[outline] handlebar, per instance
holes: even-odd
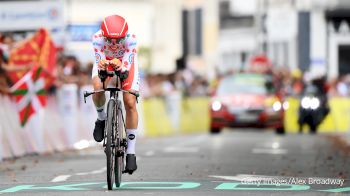
[[[117,76],[122,80],[126,79],[128,77],[129,73],[128,71],[120,72],[122,71],[101,70],[98,73],[99,78],[100,78],[102,83],[104,83],[104,81],[105,81],[107,77],[113,77],[115,75]]]
[[[115,92],[119,91],[128,93],[134,95],[136,98],[137,100],[140,95],[139,93],[126,90],[122,90],[124,89],[113,87],[115,88],[105,88],[101,90],[89,92],[87,91],[84,92],[84,103],[86,103],[86,97],[90,97],[89,96],[94,94],[97,93],[109,91],[111,92]]]
[[[103,92],[109,91],[111,92],[115,92],[119,91],[124,92],[131,94],[135,96],[137,101],[138,101],[139,93],[121,89],[121,88],[116,87],[112,88],[105,88],[105,84],[104,83],[107,77],[112,77],[115,75],[122,80],[128,77],[128,71],[126,71],[123,73],[120,71],[114,71],[104,70],[100,70],[98,73],[99,78],[100,78],[103,85],[103,89],[101,90],[89,92],[87,91],[84,92],[84,101],[86,104],[86,97],[88,97],[93,94]]]

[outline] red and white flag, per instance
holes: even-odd
[[[27,66],[33,64],[39,64],[43,68],[46,73],[50,73],[51,75],[55,72],[56,66],[56,57],[57,51],[52,39],[50,35],[48,30],[44,29],[39,29],[33,36],[19,43],[15,48],[11,50],[9,58],[9,64],[17,66]],[[18,71],[14,72],[7,73],[12,82],[15,83],[21,79],[26,73],[26,71]],[[48,81],[46,85],[51,85]]]
[[[23,71],[11,72],[7,74],[14,83],[15,83],[11,89],[12,94],[14,95],[19,113],[21,125],[24,126],[28,121],[28,119],[46,105],[46,100],[45,89],[48,89],[52,84],[55,78],[54,78],[53,74],[56,68],[56,49],[49,33],[46,29],[39,29],[33,36],[23,41],[15,48],[10,53],[9,64],[17,66],[34,65],[29,72]]]
[[[46,104],[45,85],[46,87],[45,77],[42,71],[42,67],[34,66],[31,70],[24,75],[20,80],[11,87],[12,94],[15,98],[17,104],[17,108],[19,112],[20,120],[22,127],[26,124],[31,116],[43,108]]]

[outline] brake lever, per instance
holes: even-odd
[[[84,93],[84,103],[86,103],[86,97],[90,96],[91,94],[86,91]]]
[[[90,92],[90,93],[86,91],[84,93],[84,103],[86,103],[86,97],[90,96],[90,95],[94,94],[94,92]]]
[[[138,104],[138,100],[140,95],[139,93],[129,92],[131,94],[135,96],[136,97],[136,101]]]

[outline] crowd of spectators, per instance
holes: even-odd
[[[185,69],[176,71],[172,73],[166,74],[159,73],[157,74],[141,72],[141,93],[144,98],[163,97],[170,95],[175,92],[180,94],[184,97],[205,96],[209,96],[215,91],[215,87],[220,79],[226,75],[234,74],[234,71],[223,73],[217,72],[216,76],[213,80],[209,80],[206,76],[200,75],[189,69]],[[57,55],[57,71],[54,75],[56,79],[53,86],[49,92],[54,93],[56,89],[65,84],[73,83],[79,86],[87,85],[91,83],[91,74],[93,63],[82,64],[74,55],[65,55],[63,51],[59,51]],[[273,75],[275,88],[284,96],[298,96],[302,92],[304,84],[309,82],[308,75],[298,70],[290,70],[286,68],[276,68],[267,71],[267,73]],[[10,65],[8,62],[9,55],[12,48],[16,47],[16,41],[11,34],[0,34],[0,93],[10,93],[9,88],[13,84],[8,77],[8,73],[13,72],[30,70],[31,65],[21,66]],[[350,75],[343,75],[333,80],[328,80],[326,84],[329,96],[342,96],[346,97],[350,95]]]
[[[294,97],[300,96],[306,84],[310,84],[311,83],[322,86],[325,93],[330,97],[346,97],[350,96],[350,74],[342,75],[337,78],[333,79],[327,79],[326,73],[322,74],[313,74],[310,72],[303,72],[299,69],[291,70],[284,68],[278,68],[280,69],[275,69],[271,72],[275,81],[275,84],[280,91],[284,96],[296,96]]]
[[[203,96],[207,95],[208,83],[207,79],[189,70],[183,70],[168,74],[155,74],[141,73],[141,93],[144,98],[159,97],[166,96],[175,91],[181,92],[184,96]],[[91,74],[93,63],[82,64],[76,56],[72,55],[67,55],[62,51],[57,52],[57,59],[56,72],[52,73],[55,78],[54,85],[49,89],[49,93],[53,93],[64,84],[69,84],[73,83],[81,87],[81,86],[91,84]],[[9,80],[8,73],[13,72],[30,70],[31,65],[22,66],[10,65],[8,62],[9,55],[12,48],[16,47],[16,42],[21,40],[15,40],[11,34],[0,34],[0,93],[11,93],[8,88],[14,84]]]

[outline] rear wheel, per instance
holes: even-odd
[[[107,110],[107,124],[106,129],[107,135],[106,140],[106,149],[105,149],[107,160],[107,180],[108,190],[112,190],[114,181],[115,159],[116,153],[114,145],[115,137],[114,133],[115,125],[115,101],[111,99],[108,103]]]
[[[118,102],[118,107],[116,119],[117,124],[116,128],[117,132],[116,131],[117,141],[116,145],[117,144],[116,148],[118,153],[116,154],[115,171],[115,183],[116,187],[120,187],[122,179],[122,174],[124,167],[124,155],[125,149],[123,137],[124,133],[125,133],[123,120],[122,115],[122,111],[120,106],[121,104],[119,100]]]

